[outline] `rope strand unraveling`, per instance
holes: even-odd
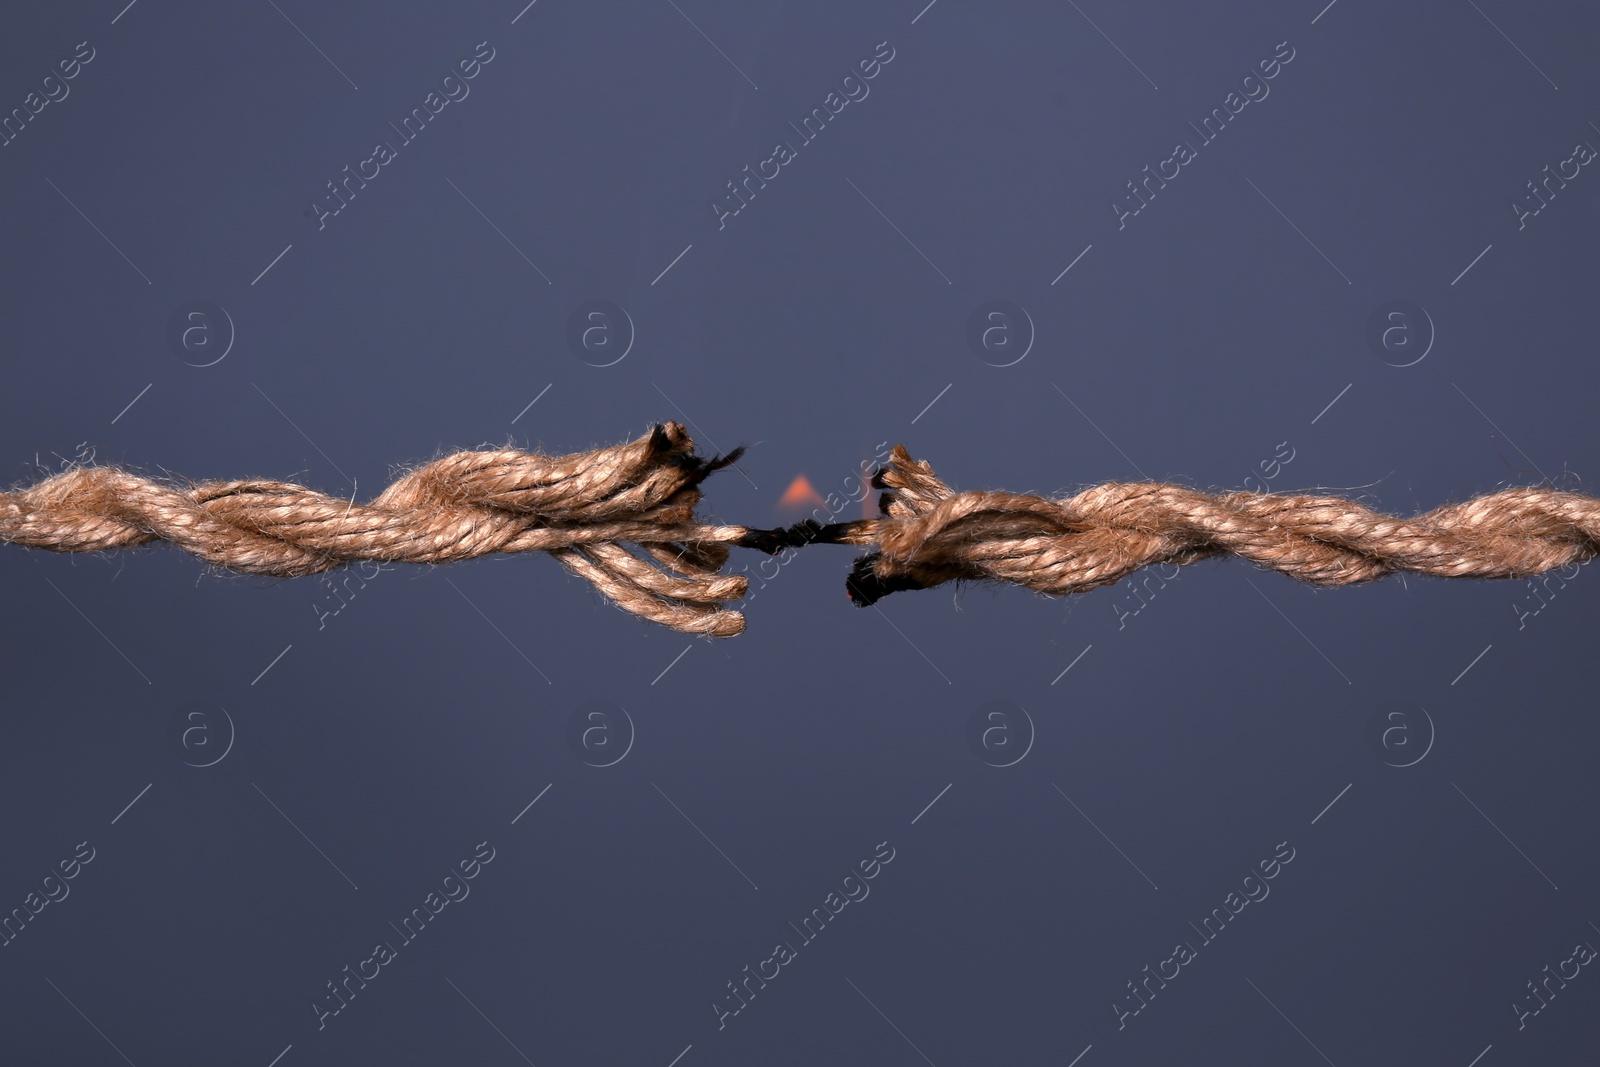
[[[955,492],[937,478],[926,461],[915,461],[898,445],[872,482],[879,489],[881,518],[823,526],[808,520],[773,537],[784,544],[834,543],[870,546],[873,550],[857,559],[846,585],[851,600],[864,607],[897,590],[930,588],[952,580],[1009,581],[1045,594],[1066,595],[1109,584],[1153,563],[1185,564],[1229,553],[1309,583],[1332,586],[1366,582],[1400,571],[1455,578],[1527,577],[1600,555],[1600,499],[1543,488],[1512,488],[1406,518],[1383,515],[1345,498],[1307,495],[1283,496],[1244,492],[1209,493],[1164,483],[1106,483],[1061,500],[998,491]]]
[[[243,573],[290,577],[322,572],[356,561],[446,563],[502,552],[546,551],[621,608],[683,632],[726,637],[743,632],[744,618],[722,606],[745,595],[746,578],[718,573],[733,543],[749,533],[744,527],[699,525],[693,515],[706,476],[736,461],[742,450],[711,459],[697,457],[684,426],[668,421],[633,442],[561,457],[514,450],[457,452],[406,472],[369,504],[332,497],[292,483],[256,479],[169,486],[114,467],[81,467],[0,496],[0,541],[65,552],[104,551],[166,540],[213,564]]]

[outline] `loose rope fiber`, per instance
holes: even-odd
[[[165,484],[113,467],[76,468],[0,496],[0,541],[64,552],[104,551],[165,540],[215,565],[243,573],[291,577],[323,572],[358,560],[441,564],[502,552],[546,551],[623,609],[684,632],[727,637],[743,632],[744,618],[722,606],[745,596],[746,578],[718,573],[745,527],[699,525],[693,516],[703,478],[738,459],[739,451],[710,460],[697,457],[684,426],[668,421],[634,442],[561,457],[514,450],[457,452],[406,472],[369,504],[332,497],[292,483],[261,480]]]
[[[1113,583],[1143,567],[1234,555],[1315,585],[1350,585],[1402,571],[1452,578],[1528,577],[1600,555],[1600,499],[1541,487],[1508,489],[1406,518],[1391,517],[1337,496],[1210,493],[1166,483],[1105,483],[1061,500],[1000,491],[955,492],[899,445],[875,476],[882,518],[826,525],[809,519],[782,530],[699,524],[694,516],[702,480],[742,455],[700,458],[683,426],[668,421],[633,442],[562,456],[511,450],[457,452],[410,470],[368,504],[332,497],[292,483],[260,480],[164,484],[115,467],[79,467],[0,496],[0,541],[64,552],[104,551],[166,540],[217,566],[244,573],[289,577],[320,573],[355,561],[448,563],[496,553],[546,551],[622,609],[683,632],[729,638],[744,631],[744,617],[725,605],[746,595],[746,578],[719,573],[733,545],[772,553],[823,543],[867,546],[845,583],[850,599],[864,607],[895,591],[930,588],[954,580],[1011,582],[1048,595],[1068,595]]]
[[[874,478],[883,518],[824,526],[808,521],[779,534],[784,543],[836,543],[870,546],[873,550],[858,559],[846,584],[851,600],[864,607],[895,591],[928,588],[953,580],[1013,582],[1044,594],[1065,595],[1108,585],[1152,563],[1183,564],[1231,554],[1309,583],[1332,586],[1368,582],[1399,571],[1453,578],[1524,578],[1600,555],[1600,499],[1543,488],[1510,488],[1407,518],[1390,517],[1339,497],[1230,492],[1211,494],[1177,485],[1157,483],[1105,483],[1060,500],[1005,492],[955,492],[935,476],[930,465],[897,446]]]

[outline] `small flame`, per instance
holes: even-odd
[[[815,506],[826,506],[825,500],[815,489],[803,473],[795,478],[780,498],[776,506],[785,509],[807,508]]]

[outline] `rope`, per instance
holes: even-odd
[[[1184,564],[1231,554],[1311,584],[1333,586],[1367,582],[1401,571],[1451,578],[1518,578],[1585,561],[1600,553],[1600,499],[1543,488],[1510,488],[1407,518],[1390,517],[1339,497],[1231,492],[1212,494],[1164,483],[1105,483],[1060,500],[1005,492],[955,492],[935,476],[930,465],[897,446],[875,478],[883,518],[824,526],[806,521],[774,537],[785,544],[834,543],[872,546],[872,551],[857,559],[846,585],[852,601],[864,607],[895,591],[930,588],[952,580],[1009,581],[1048,595],[1065,595],[1108,585],[1152,563]]]
[[[700,525],[693,516],[704,477],[736,460],[742,450],[709,460],[694,456],[692,440],[681,425],[668,421],[631,443],[563,456],[508,450],[457,452],[408,471],[368,504],[332,497],[292,483],[261,480],[164,484],[115,467],[80,467],[0,496],[0,541],[64,552],[95,552],[166,540],[214,565],[243,573],[289,577],[319,573],[360,560],[415,563],[447,563],[502,552],[546,551],[623,609],[680,631],[724,637],[742,633],[745,619],[722,605],[745,596],[746,578],[718,573],[745,527]]]
[[[745,618],[725,605],[746,595],[746,578],[720,573],[732,545],[773,553],[821,543],[867,546],[846,581],[849,598],[864,607],[895,591],[930,588],[954,580],[1011,582],[1047,595],[1066,595],[1110,584],[1144,567],[1233,555],[1309,583],[1332,586],[1371,581],[1399,571],[1454,578],[1528,577],[1600,555],[1600,499],[1540,487],[1508,489],[1406,518],[1388,516],[1341,497],[1200,491],[1164,482],[1106,483],[1060,499],[997,491],[955,492],[899,445],[874,477],[882,518],[824,525],[809,519],[782,530],[699,524],[694,516],[704,478],[737,460],[743,449],[709,459],[697,457],[684,426],[668,421],[633,442],[562,456],[511,450],[457,452],[408,471],[368,504],[332,497],[292,483],[258,480],[164,484],[115,467],[79,467],[0,496],[0,541],[64,552],[104,551],[166,540],[216,566],[243,573],[290,577],[320,573],[355,561],[447,563],[498,553],[546,551],[622,609],[682,632],[728,638],[744,631]]]

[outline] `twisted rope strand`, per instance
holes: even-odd
[[[899,445],[875,477],[883,518],[825,526],[807,522],[777,535],[786,544],[829,542],[870,546],[872,550],[857,560],[846,585],[851,599],[864,607],[897,590],[930,588],[951,580],[1009,581],[1045,594],[1064,595],[1110,584],[1152,563],[1183,564],[1231,554],[1310,583],[1331,586],[1371,581],[1399,571],[1453,578],[1527,577],[1600,555],[1600,499],[1542,488],[1513,488],[1402,519],[1378,513],[1352,500],[1318,495],[1281,496],[1242,492],[1212,494],[1168,483],[1106,483],[1060,500],[997,491],[955,492]]]
[[[699,525],[694,515],[704,477],[738,459],[739,451],[712,460],[697,457],[684,426],[668,421],[633,442],[562,457],[512,450],[457,452],[406,472],[368,504],[335,498],[292,483],[258,480],[166,485],[114,467],[78,467],[0,496],[0,541],[64,552],[104,551],[166,540],[214,565],[244,573],[291,577],[323,572],[355,561],[446,563],[502,552],[545,551],[627,611],[688,633],[734,636],[745,628],[742,615],[723,606],[745,595],[746,578],[719,574],[732,544],[749,533],[743,526]],[[630,553],[628,544],[640,547],[649,559]]]

